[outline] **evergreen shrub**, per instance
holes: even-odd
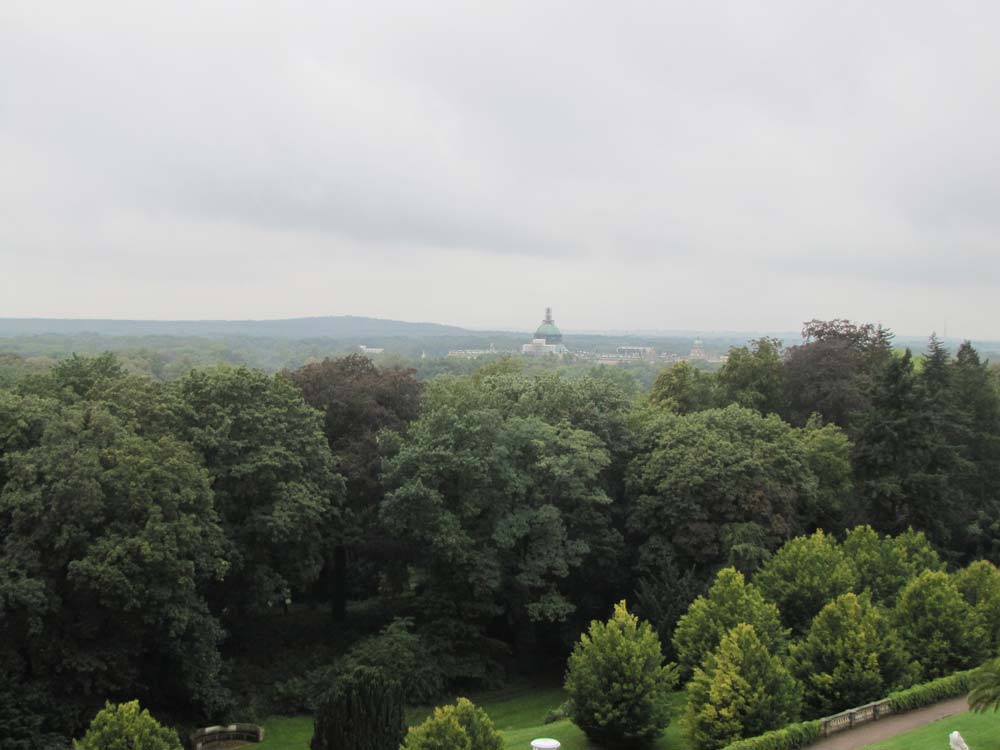
[[[339,680],[321,707],[315,719],[311,750],[398,750],[406,732],[403,689],[399,683],[387,677],[382,671],[368,668],[360,668]]]
[[[891,701],[892,710],[897,713],[907,711],[929,705],[946,699],[960,696],[966,694],[970,689],[970,677],[974,670],[966,670],[903,690],[891,693],[888,697]]]
[[[789,725],[780,729],[774,730],[758,736],[739,740],[727,746],[722,750],[794,750],[805,747],[815,742],[821,736],[821,724],[818,720],[798,723]]]

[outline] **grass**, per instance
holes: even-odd
[[[566,697],[562,687],[546,685],[525,685],[493,692],[470,696],[475,703],[485,708],[504,737],[506,749],[515,750],[528,750],[532,738],[551,737],[559,740],[564,750],[588,750],[592,748],[581,731],[567,719],[544,725],[545,714],[564,702]],[[265,743],[254,746],[260,750],[308,750],[313,728],[311,716],[271,717],[263,722],[266,732]],[[652,746],[651,750],[686,750],[680,736],[677,718],[683,707],[684,693],[676,693],[673,698],[674,719],[662,737]],[[407,722],[412,725],[422,722],[431,712],[432,708],[415,708],[407,711]]]
[[[948,738],[950,733],[956,730],[960,732],[971,750],[1000,750],[1000,714],[993,712],[982,714],[964,713],[948,717],[895,737],[869,746],[865,750],[941,750],[948,747]]]

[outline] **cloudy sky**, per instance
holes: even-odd
[[[902,333],[1000,338],[1000,2],[829,1],[631,2],[482,0],[189,2],[2,0],[0,15],[0,317],[256,318],[351,314],[486,327],[531,328],[550,304],[563,328],[790,330],[812,316],[880,321]]]

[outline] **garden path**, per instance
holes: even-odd
[[[949,716],[967,711],[968,705],[966,697],[962,696],[921,708],[862,725],[857,728],[843,731],[825,738],[810,746],[808,750],[858,750],[875,743]],[[947,746],[948,739],[946,735],[942,742],[942,747]]]

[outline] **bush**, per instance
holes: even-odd
[[[572,705],[571,701],[565,701],[557,707],[548,711],[543,721],[544,724],[550,724],[570,717],[572,712]]]
[[[381,671],[368,668],[360,668],[341,678],[320,709],[315,720],[311,750],[398,750],[406,731],[403,691],[399,683],[386,677]]]
[[[724,750],[796,750],[812,744],[821,736],[821,721],[808,721],[795,724],[757,736],[737,741],[725,747]]]
[[[182,746],[175,730],[162,726],[150,715],[149,711],[140,709],[138,700],[118,705],[107,702],[104,708],[95,716],[83,738],[74,742],[74,749],[79,750],[132,750],[137,747],[146,750],[181,750]]]
[[[607,623],[593,622],[570,656],[566,679],[566,689],[572,702],[571,718],[588,736],[599,743],[606,742],[617,746],[657,738],[670,721],[668,702],[670,693],[677,681],[677,671],[674,665],[664,666],[660,642],[651,626],[628,612],[623,600],[615,608],[613,616]]]
[[[393,675],[403,685],[406,703],[426,704],[441,696],[445,689],[444,677],[438,665],[420,636],[411,632],[412,618],[396,618],[377,635],[362,640],[349,651],[339,666],[341,671],[348,672],[360,667],[372,667]]]
[[[468,750],[503,750],[503,739],[486,712],[465,698],[459,698],[456,704],[436,708],[433,715],[418,726],[410,729],[403,745],[403,750],[453,750],[464,747]]]
[[[897,713],[907,711],[936,703],[943,700],[964,695],[970,690],[970,678],[974,670],[967,670],[911,687],[907,689],[891,693],[888,697],[891,702],[892,710]]]

